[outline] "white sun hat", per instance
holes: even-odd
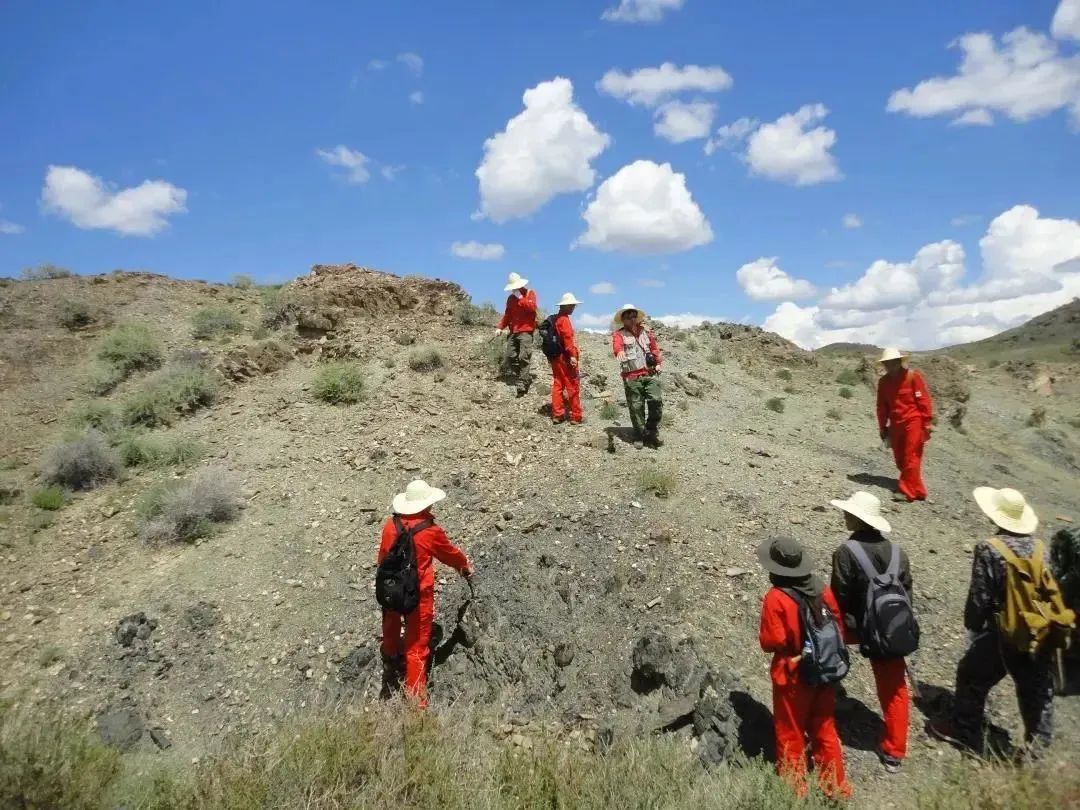
[[[621,327],[621,318],[624,313],[632,310],[638,312],[638,322],[640,323],[647,319],[646,313],[642,310],[632,304],[625,304],[614,312],[613,323],[617,328]]]
[[[1034,532],[1039,522],[1037,515],[1020,492],[1010,488],[997,489],[985,486],[974,488],[973,496],[980,509],[999,527],[1016,534],[1027,535]]]
[[[393,500],[392,507],[394,512],[401,515],[413,515],[422,512],[446,497],[446,493],[442,490],[428,485],[425,481],[418,479],[409,483],[404,492],[396,495]]]
[[[558,302],[556,305],[560,307],[565,306],[578,305],[584,303],[579,300],[570,292],[566,292]]]
[[[508,277],[507,283],[503,290],[508,292],[519,289],[528,285],[528,279],[522,278],[517,272],[511,272]]]
[[[891,532],[891,526],[881,513],[881,504],[879,499],[871,493],[863,491],[857,491],[845,500],[830,500],[831,505],[859,519],[868,525],[882,532]]]
[[[877,361],[879,363],[883,363],[890,360],[902,360],[907,358],[911,355],[896,348],[891,347],[889,348],[885,348],[881,356]]]

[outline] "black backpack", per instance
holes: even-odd
[[[1059,585],[1065,604],[1075,610],[1080,610],[1080,528],[1073,527],[1059,529],[1051,538],[1050,555],[1052,572]]]
[[[405,615],[412,613],[419,603],[419,578],[413,536],[434,524],[429,518],[410,529],[406,528],[398,516],[394,514],[393,519],[397,532],[394,544],[377,568],[376,577],[376,600],[383,609]]]
[[[904,657],[916,651],[919,645],[920,631],[909,595],[899,579],[900,553],[895,544],[890,543],[891,557],[885,572],[879,573],[861,545],[856,540],[848,540],[846,546],[866,577],[868,582],[864,611],[860,627],[860,652],[869,658],[880,659]]]
[[[544,354],[549,360],[554,359],[560,356],[564,353],[564,348],[561,340],[555,328],[555,323],[556,315],[551,315],[541,322],[538,328],[541,341],[541,347]]]
[[[844,643],[839,626],[831,612],[826,606],[822,605],[821,622],[815,621],[811,602],[793,589],[783,588],[783,592],[796,601],[798,605],[804,641],[799,667],[801,676],[805,683],[812,686],[831,685],[839,682],[847,675],[850,665],[849,653]]]

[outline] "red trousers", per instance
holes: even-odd
[[[899,471],[898,488],[908,501],[925,500],[928,494],[922,478],[921,467],[926,434],[922,419],[914,419],[891,425],[889,429],[889,436],[896,465]]]
[[[906,755],[909,724],[910,699],[906,678],[906,664],[903,658],[870,659],[878,697],[882,709],[884,724],[884,730],[881,743],[882,753],[902,760]]]
[[[846,781],[841,747],[835,724],[835,688],[831,686],[809,686],[797,681],[784,686],[773,684],[773,713],[778,773],[790,783],[800,797],[806,794],[806,738],[809,737],[812,755],[820,786],[825,794],[835,799],[848,798],[851,794],[851,787]]]
[[[406,616],[388,611],[383,611],[382,644],[382,654],[389,658],[399,656],[402,651],[402,629],[404,624],[405,692],[416,700],[421,707],[427,707],[427,665],[434,614],[434,592],[422,591],[417,609]]]
[[[567,357],[561,356],[550,360],[553,377],[551,396],[551,412],[553,420],[565,417],[566,407],[564,396],[569,402],[570,418],[574,421],[582,421],[583,413],[580,398],[580,380],[577,369],[571,365]]]

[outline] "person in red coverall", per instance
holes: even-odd
[[[402,632],[404,628],[404,658],[405,692],[423,708],[427,707],[426,670],[434,613],[434,558],[454,568],[467,579],[472,578],[472,570],[466,555],[451,543],[443,529],[434,523],[431,507],[446,497],[442,490],[432,487],[422,480],[414,480],[392,502],[393,511],[407,530],[415,531],[413,537],[419,582],[419,603],[416,609],[406,616],[390,611],[383,611],[382,630],[382,655],[387,666],[399,670],[402,653]],[[377,563],[381,563],[392,547],[398,535],[393,516],[383,526]]]
[[[504,369],[512,376],[519,397],[527,394],[531,382],[530,365],[535,332],[538,303],[535,291],[527,289],[528,280],[523,278],[516,273],[510,273],[504,289],[510,293],[506,303],[504,313],[496,328],[496,334],[509,333],[504,360]]]
[[[812,562],[796,539],[776,536],[758,547],[759,561],[769,573],[772,586],[763,599],[759,637],[760,647],[773,655],[770,670],[772,685],[774,727],[778,773],[789,782],[800,797],[807,793],[805,740],[809,738],[817,778],[824,793],[834,799],[850,798],[852,791],[845,777],[842,751],[835,723],[835,689],[834,685],[812,686],[802,682],[799,666],[804,640],[798,603],[781,588],[792,589],[818,607],[826,606],[839,623],[839,609],[831,591],[818,576],[812,573]]]
[[[930,439],[932,430],[933,405],[930,393],[921,374],[904,366],[905,354],[891,348],[885,349],[879,362],[885,367],[885,374],[878,380],[877,401],[877,415],[881,440],[890,442],[899,473],[898,492],[906,501],[925,500],[928,494],[921,472],[924,444]]]
[[[577,305],[582,303],[570,292],[564,294],[558,305],[559,310],[553,324],[563,350],[561,355],[550,359],[553,378],[551,397],[551,414],[553,423],[559,423],[565,420],[568,400],[571,424],[579,425],[583,423],[583,413],[580,398],[580,383],[579,368],[580,352],[575,339],[571,316]]]

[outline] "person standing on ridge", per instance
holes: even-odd
[[[558,313],[550,318],[550,322],[541,326],[544,351],[549,360],[552,369],[551,414],[552,422],[557,424],[565,420],[568,403],[571,424],[580,425],[583,421],[583,412],[580,399],[580,351],[576,342],[571,316],[578,304],[582,303],[570,292],[564,294],[558,304]]]
[[[654,448],[662,446],[659,430],[663,407],[661,382],[659,375],[662,359],[655,335],[643,326],[646,315],[630,303],[617,310],[614,316],[612,344],[614,355],[620,364],[626,400],[637,441]]]
[[[527,289],[528,280],[511,271],[504,289],[510,293],[507,299],[503,315],[496,328],[496,335],[509,334],[503,361],[504,370],[512,377],[519,397],[527,394],[531,383],[530,365],[536,327],[538,303],[535,291]]]
[[[932,430],[933,404],[927,385],[919,372],[906,368],[905,359],[909,356],[894,348],[886,348],[878,362],[885,368],[885,374],[878,380],[877,395],[877,415],[881,440],[889,441],[899,473],[897,493],[908,501],[925,500],[928,496],[921,470],[924,444],[930,439]]]

